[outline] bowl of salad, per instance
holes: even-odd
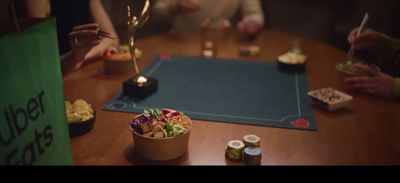
[[[188,148],[189,138],[192,126],[192,122],[190,118],[182,113],[169,109],[146,109],[143,113],[138,115],[130,121],[129,125],[132,133],[134,143],[135,151],[138,155],[146,159],[153,160],[166,160],[178,158],[186,152]]]
[[[360,74],[357,71],[356,67],[353,66],[361,62],[354,60],[345,60],[347,61],[340,62],[335,65],[336,69],[342,73],[348,76],[355,76]]]

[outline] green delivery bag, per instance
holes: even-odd
[[[72,161],[68,130],[68,126],[66,119],[62,83],[62,79],[56,32],[56,27],[54,19],[42,22],[20,32],[0,37],[0,79],[1,83],[0,96],[0,165],[72,165]]]

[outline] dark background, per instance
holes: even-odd
[[[359,25],[364,14],[368,11],[370,18],[367,27],[380,31],[397,38],[400,38],[400,0],[261,0],[265,16],[265,29],[272,28],[309,37],[323,41],[345,50],[347,50],[349,46],[346,40],[347,35],[350,30]],[[106,9],[112,20],[122,43],[126,40],[126,6],[127,0],[102,0]],[[137,36],[147,36],[164,33],[168,32],[170,26],[168,22],[163,22],[159,21],[153,17],[138,33]],[[2,0],[0,3],[0,19],[8,16],[7,9],[7,4],[9,0]],[[139,13],[143,5],[144,0],[134,0],[135,11]],[[158,0],[151,0],[152,4]]]
[[[332,44],[343,49],[348,49],[346,38],[349,31],[356,26],[359,26],[366,11],[369,13],[370,17],[367,27],[380,31],[393,36],[399,38],[400,34],[400,0],[261,0],[265,16],[265,28],[272,28],[280,30],[310,37]],[[120,12],[126,12],[126,0],[102,0],[113,21],[121,40],[125,40],[126,35],[125,30],[126,14]],[[169,28],[168,22],[160,22],[151,18],[143,29],[138,32],[138,36],[147,36],[167,32]],[[138,8],[137,12],[143,7],[142,2],[138,0],[134,6]],[[152,0],[153,4],[157,0]]]

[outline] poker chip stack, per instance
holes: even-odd
[[[261,149],[258,147],[245,147],[243,151],[243,157],[246,165],[261,165]]]
[[[243,153],[243,158],[245,162],[246,165],[260,165],[262,156],[261,155],[260,143],[260,139],[258,136],[254,135],[246,135],[243,137],[243,141],[246,147],[244,148]]]
[[[232,140],[228,142],[228,145],[225,152],[225,156],[229,159],[231,160],[238,161],[242,159],[242,152],[245,146],[245,145],[242,141],[238,140]]]
[[[239,51],[241,56],[258,56],[260,52],[260,47],[258,46],[243,46],[242,48],[241,46]]]
[[[245,164],[248,165],[261,165],[261,158],[262,158],[261,154],[260,143],[260,139],[258,136],[254,135],[246,135],[243,137],[243,141],[237,140],[232,140],[228,142],[228,145],[225,152],[226,157],[231,160],[235,161],[244,160]]]

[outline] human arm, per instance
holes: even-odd
[[[380,61],[387,62],[400,63],[400,40],[390,37],[382,33],[375,31],[371,29],[365,29],[357,36],[358,26],[349,33],[348,38],[348,42],[353,45],[358,49],[365,49],[369,51],[373,54],[377,56]]]
[[[363,91],[368,93],[374,95],[382,97],[391,98],[395,97],[398,98],[400,97],[400,78],[395,78],[376,70],[372,67],[365,64],[357,64],[353,66],[357,69],[357,72],[363,74],[356,76],[346,77],[345,80],[346,84],[351,88]]]
[[[264,16],[260,1],[258,0],[242,0],[241,3],[241,8],[243,16],[242,21],[238,22],[237,27],[242,34],[246,37],[249,37],[254,36],[260,32],[263,28],[264,24]]]
[[[89,6],[91,14],[95,23],[97,23],[100,30],[110,33],[110,36],[116,38],[114,39],[104,38],[100,40],[99,44],[95,46],[88,52],[84,58],[84,60],[92,59],[98,57],[103,50],[111,46],[117,45],[119,44],[119,40],[117,34],[111,21],[109,17],[102,4],[101,0],[89,0]]]
[[[62,73],[65,75],[78,68],[84,63],[84,60],[90,50],[91,50],[96,46],[100,44],[101,38],[98,32],[99,26],[96,22],[91,24],[87,24],[74,27],[72,31],[68,34],[70,44],[71,46],[71,50],[61,56]]]
[[[38,18],[42,18],[49,17],[51,12],[50,5],[50,0],[25,0],[24,2],[26,6],[26,10],[29,17]]]

